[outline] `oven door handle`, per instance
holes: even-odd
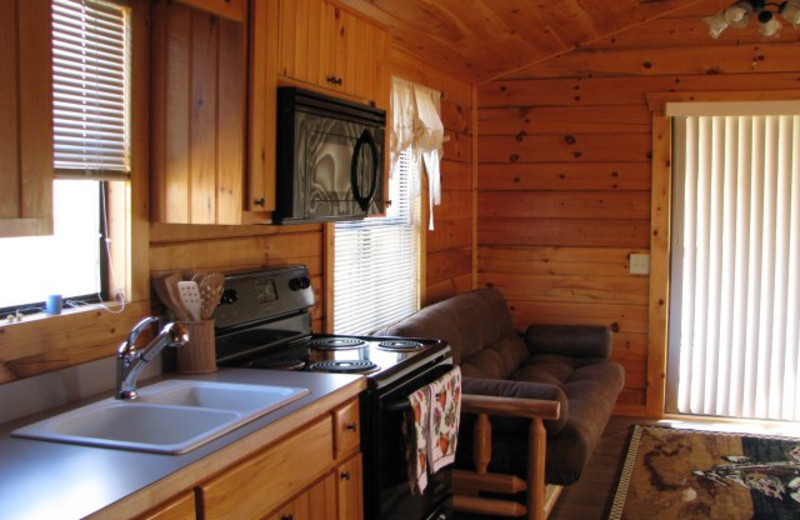
[[[356,143],[351,161],[351,187],[354,198],[362,210],[367,212],[377,192],[379,168],[378,159],[378,150],[374,139],[368,128],[364,130]],[[369,146],[372,157],[372,169],[371,184],[369,192],[366,196],[362,196],[360,187],[358,181],[358,168],[360,161],[361,146],[365,145]]]
[[[408,400],[408,395],[411,395],[416,389],[410,392],[406,397],[395,400],[383,405],[383,408],[391,412],[398,412],[403,411],[409,408],[410,404]],[[442,364],[435,367],[436,376],[428,380],[427,383],[420,385],[419,388],[435,381],[452,370],[455,365],[448,363]]]

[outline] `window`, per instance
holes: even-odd
[[[6,310],[39,311],[47,294],[58,294],[74,300],[101,300],[106,286],[106,261],[108,254],[106,203],[106,182],[127,179],[129,174],[129,84],[129,11],[113,3],[89,0],[53,0],[52,40],[53,44],[53,121],[55,182],[54,187],[54,235],[41,237],[0,238],[0,266],[7,275],[4,288],[0,295],[0,307]]]
[[[800,137],[800,116],[786,103],[759,102],[729,106],[709,103],[708,112],[699,107],[676,105],[675,116],[675,176],[673,215],[668,412],[747,418],[800,420],[800,407],[796,398],[800,389],[800,270]]]
[[[410,147],[400,154],[389,183],[391,204],[385,217],[366,219],[362,221],[335,223],[334,242],[334,332],[341,334],[367,334],[416,312],[419,307],[419,240],[420,230],[419,177],[420,165]]]

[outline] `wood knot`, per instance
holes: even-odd
[[[518,154],[512,154],[509,158],[510,161],[513,162],[517,162],[519,159],[520,158]]]
[[[519,142],[522,142],[527,135],[527,134],[524,130],[519,132],[515,135],[515,140]]]
[[[619,323],[617,322],[612,322],[610,325],[610,327],[611,331],[615,333],[619,333],[620,329]]]
[[[566,135],[563,139],[565,143],[569,145],[573,145],[576,143],[576,139],[574,136],[570,135]]]

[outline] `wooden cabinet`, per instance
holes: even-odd
[[[358,440],[360,427],[358,419],[358,400],[354,399],[340,406],[261,452],[247,458],[196,488],[198,499],[206,518],[222,519],[265,518],[272,520],[337,520],[359,520],[363,514],[363,492],[362,463]],[[335,453],[344,453],[345,446],[348,458],[340,460]]]
[[[195,520],[197,516],[195,506],[194,492],[189,491],[166,503],[159,506],[141,516],[137,517],[137,520]]]
[[[317,421],[303,428],[285,440],[276,444],[199,487],[198,491],[206,516],[213,519],[232,518],[261,518],[269,513],[288,497],[295,495],[326,472],[333,463],[332,434],[331,417],[327,415]]]
[[[0,237],[52,234],[53,139],[52,134],[51,0],[0,0],[0,69],[0,160],[0,180],[3,185],[0,195]]]
[[[246,120],[247,24],[185,5],[161,0],[154,5],[152,14],[151,77],[151,103],[152,107],[151,152],[152,178],[151,186],[152,220],[167,223],[209,224],[237,224],[241,222],[244,181],[245,124]],[[246,3],[237,2],[240,9],[246,9]],[[214,4],[223,2],[197,2],[192,3]]]
[[[290,501],[268,517],[268,520],[337,520],[336,497],[336,477],[334,473],[330,473],[309,489]],[[343,520],[345,517],[338,516]]]
[[[352,13],[324,0],[280,0],[279,17],[280,21],[279,64],[280,75],[373,102],[383,108],[387,108],[389,91],[388,66],[389,40],[386,32]]]
[[[338,520],[361,520],[363,517],[363,472],[362,457],[359,453],[338,466],[336,472],[336,489],[338,508]]]

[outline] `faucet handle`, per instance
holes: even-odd
[[[135,349],[135,345],[138,338],[141,333],[148,328],[159,323],[159,318],[151,316],[142,319],[134,326],[129,334],[127,341],[128,344],[131,349]]]

